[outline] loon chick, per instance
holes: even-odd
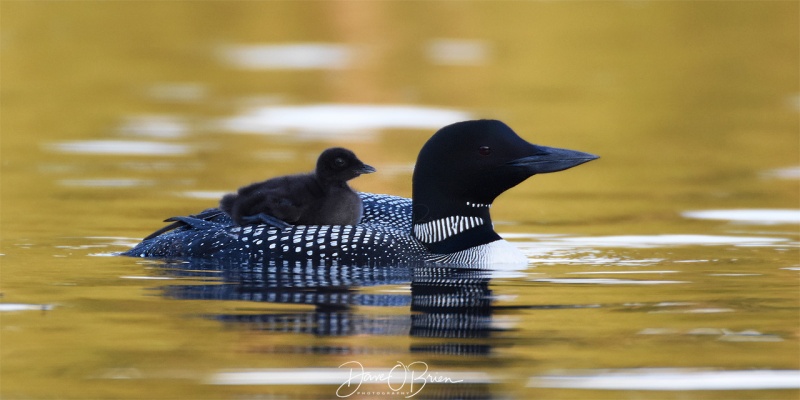
[[[347,182],[361,175],[376,172],[375,168],[365,164],[351,151],[344,148],[337,147],[324,150],[318,158],[315,172],[277,177],[240,188],[238,192],[225,195],[220,202],[220,208],[228,214],[237,224],[242,225],[255,222],[263,222],[282,229],[290,225],[356,225],[362,216],[362,203],[358,194],[351,189]]]
[[[360,193],[364,207],[362,220],[357,226],[292,226],[281,229],[267,225],[235,226],[210,210],[193,217],[178,217],[184,226],[144,240],[123,255],[142,257],[209,258],[303,265],[312,262],[364,263],[379,264],[383,263],[428,262],[458,264],[524,263],[528,261],[518,249],[504,240],[494,231],[489,209],[497,196],[536,174],[561,171],[598,158],[594,155],[577,151],[534,145],[521,138],[508,125],[496,120],[477,120],[456,123],[442,128],[429,139],[419,153],[413,175],[412,200],[395,196]]]

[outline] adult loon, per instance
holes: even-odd
[[[362,218],[362,203],[357,193],[351,189],[347,182],[363,174],[374,173],[375,169],[359,160],[353,152],[347,149],[337,147],[324,150],[317,160],[315,172],[277,177],[240,188],[238,192],[225,195],[220,202],[220,209],[224,210],[238,225],[245,225],[249,222],[262,222],[282,228],[292,225],[356,225]]]
[[[189,259],[210,258],[237,262],[241,261],[297,263],[318,264],[377,264],[415,262],[463,264],[527,263],[526,259],[517,248],[505,241],[494,231],[489,211],[492,203],[497,196],[535,174],[561,171],[598,158],[591,154],[570,150],[534,145],[521,138],[507,125],[497,120],[475,120],[456,123],[442,128],[429,139],[419,153],[413,175],[412,199],[394,196],[362,193],[363,215],[359,225],[295,225],[281,229],[266,224],[237,226],[222,212],[212,209],[193,216],[172,218],[184,225],[170,231],[160,230],[123,254],[129,256]]]

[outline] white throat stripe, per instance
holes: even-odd
[[[444,218],[420,224],[415,224],[413,228],[415,237],[421,241],[427,243],[432,243],[441,241],[467,230],[485,224],[483,218],[472,216],[451,216]]]

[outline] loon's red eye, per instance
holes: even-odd
[[[487,156],[491,154],[491,148],[487,146],[481,146],[479,149],[479,154],[484,155],[482,156]]]

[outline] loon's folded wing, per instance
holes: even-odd
[[[298,262],[305,267],[312,259],[321,262],[337,262],[352,265],[420,261],[425,255],[425,247],[413,238],[409,230],[398,231],[386,225],[375,224],[347,225],[295,225],[282,229],[266,225],[227,226],[211,222],[199,223],[195,220],[187,220],[196,225],[174,230],[144,241],[122,254],[135,257],[152,257],[172,259],[210,259],[240,261],[255,261],[280,260],[283,266],[293,265]]]
[[[410,232],[412,224],[412,199],[390,195],[359,192],[362,201],[363,211],[360,224],[369,224],[386,225],[398,230],[405,230]]]
[[[338,260],[342,262],[388,262],[421,260],[426,250],[411,234],[411,215],[412,203],[410,199],[395,196],[361,193],[364,212],[360,224],[355,226],[327,225],[289,226],[282,229],[268,225],[255,225],[237,226],[228,215],[218,209],[209,209],[193,216],[169,218],[174,223],[153,233],[132,249],[121,254],[138,257],[241,259],[257,260],[278,259],[286,261],[299,260]]]
[[[371,223],[392,226],[398,229],[411,229],[411,217],[412,203],[411,199],[397,196],[359,192],[363,206],[363,215],[360,223]],[[148,240],[173,230],[187,226],[196,227],[197,220],[208,221],[220,224],[229,225],[233,223],[229,216],[219,208],[209,208],[197,214],[169,218],[164,221],[173,223],[155,231],[142,240]]]
[[[176,223],[185,224],[190,226],[194,229],[209,229],[220,224],[218,224],[204,219],[187,216],[179,216],[170,218],[165,221],[175,221]]]
[[[190,226],[194,228],[201,228],[201,222],[206,223],[225,224],[229,226],[232,222],[228,216],[221,210],[217,208],[210,208],[199,213],[188,216],[181,216],[168,218],[163,222],[174,222],[158,230],[145,237],[143,240],[147,240],[151,239],[178,228],[186,226]]]

